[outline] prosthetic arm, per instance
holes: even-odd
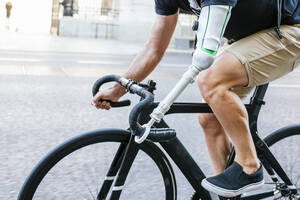
[[[206,7],[202,8],[201,13],[199,19],[199,25],[197,35],[198,40],[197,44],[196,49],[193,56],[192,66],[194,66],[201,71],[207,69],[212,63],[218,50],[227,24],[230,17],[231,10],[231,6],[217,5],[206,6]]]
[[[223,34],[229,19],[231,11],[231,7],[227,5],[210,5],[202,8],[201,13],[199,19],[199,25],[197,35],[198,40],[196,49],[193,56],[192,64],[186,72],[185,72],[180,80],[171,91],[163,100],[153,112],[151,115],[151,120],[143,126],[147,129],[142,136],[134,138],[136,142],[139,143],[143,142],[147,137],[149,133],[151,127],[155,122],[159,122],[164,116],[164,115],[169,109],[172,104],[175,100],[187,86],[189,83],[193,83],[195,79],[199,72],[206,69],[210,67],[214,60],[217,52],[219,48]]]

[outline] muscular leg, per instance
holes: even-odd
[[[216,117],[224,129],[226,134],[229,136],[236,150],[236,157],[235,161],[239,163],[243,168],[244,171],[249,174],[256,171],[259,167],[259,163],[257,157],[254,145],[250,134],[248,122],[248,114],[240,98],[229,89],[236,86],[244,86],[248,84],[248,79],[246,71],[244,67],[236,57],[229,53],[225,52],[218,57],[210,68],[200,73],[198,80],[198,86],[203,97],[213,110]]]
[[[212,161],[214,172],[215,174],[219,174],[223,172],[229,155],[232,148],[232,146],[221,125],[216,118],[214,114],[199,114],[198,116],[198,120],[204,131],[204,132],[206,143],[210,157]]]

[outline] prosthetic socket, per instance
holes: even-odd
[[[222,5],[213,5],[207,6],[202,8],[201,13],[199,19],[199,25],[197,34],[197,38],[198,42],[197,41],[196,49],[193,56],[192,66],[196,67],[201,71],[208,68],[213,62],[216,54],[219,48],[225,29],[230,17],[231,7]]]
[[[186,87],[190,83],[192,83],[199,72],[206,69],[210,67],[214,60],[217,52],[220,46],[222,37],[230,17],[231,10],[231,6],[221,5],[210,5],[202,8],[201,13],[199,19],[199,25],[197,33],[197,37],[198,41],[196,47],[193,57],[192,64],[188,71],[185,72],[180,80],[172,90],[153,112],[151,115],[152,121],[159,122],[163,117],[165,113],[169,110],[170,106]]]

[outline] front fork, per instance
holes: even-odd
[[[106,176],[103,184],[97,197],[97,200],[105,200],[109,191],[111,188],[112,184],[114,184],[112,189],[112,193],[110,199],[111,200],[118,200],[120,197],[123,188],[130,169],[134,160],[135,159],[139,149],[137,144],[134,141],[134,136],[132,135],[131,134],[128,144],[121,143],[115,156]]]
[[[114,158],[110,167],[104,179],[104,181],[97,197],[98,200],[106,199],[108,193],[116,177],[117,172],[119,171],[126,147],[126,144],[122,143],[121,143]]]

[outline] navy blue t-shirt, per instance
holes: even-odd
[[[231,16],[224,34],[224,37],[231,39],[238,40],[245,37],[267,28],[273,27],[276,25],[277,15],[277,8],[271,0],[196,0],[196,4],[200,7],[211,5],[229,5],[233,7],[231,14]],[[155,0],[155,10],[157,14],[162,15],[171,15],[177,13],[179,8],[187,12],[193,12],[197,14],[197,10],[197,6],[194,6],[194,0]],[[200,12],[199,8],[198,12]]]

